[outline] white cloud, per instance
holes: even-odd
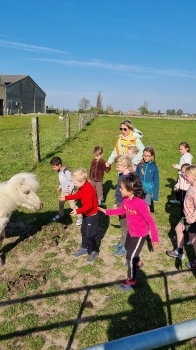
[[[24,44],[22,43],[9,41],[3,40],[0,39],[0,46],[7,47],[9,48],[22,50],[29,51],[41,52],[50,53],[61,53],[68,54],[69,52],[56,49],[54,49],[46,47],[38,46],[34,45]]]
[[[132,75],[133,72],[135,76],[136,76],[144,77],[144,75],[148,74],[148,77],[153,76],[164,76],[190,78],[196,78],[196,72],[193,72],[185,70],[175,70],[151,68],[147,67],[132,65],[119,64],[109,63],[99,60],[82,61],[70,60],[51,59],[43,58],[30,58],[33,60],[64,65],[71,66],[89,67],[100,68],[108,70],[112,70],[116,72],[116,73],[123,72],[128,75]]]

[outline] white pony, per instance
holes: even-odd
[[[65,117],[63,115],[59,115],[59,121],[64,121]]]
[[[43,204],[39,197],[37,196],[36,192],[39,186],[39,184],[35,175],[31,173],[19,173],[14,175],[11,179],[0,184],[0,248],[1,250],[2,243],[5,237],[5,227],[8,223],[12,212],[18,207],[20,206],[28,208],[28,209],[36,211],[42,209]]]

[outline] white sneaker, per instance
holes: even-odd
[[[82,224],[82,218],[78,218],[76,222],[76,226],[81,226]]]
[[[193,242],[189,241],[188,240],[187,245],[192,245],[192,243]]]
[[[170,203],[176,204],[180,204],[180,202],[175,199],[176,200],[170,200]]]
[[[63,219],[61,218],[63,217],[58,214],[51,220],[55,222],[61,220],[59,219]]]

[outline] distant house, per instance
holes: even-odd
[[[16,114],[19,112],[23,114],[34,113],[46,113],[46,104],[45,102],[46,98],[46,94],[33,80],[30,76],[24,75],[0,75],[0,113],[1,115],[8,114]],[[1,85],[2,81],[2,87]]]
[[[138,115],[138,112],[137,112],[133,110],[129,110],[128,113],[128,115],[133,115],[131,116]]]

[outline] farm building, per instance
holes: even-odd
[[[46,94],[33,80],[30,76],[24,75],[0,75],[0,115],[7,114],[15,114],[20,113],[24,114],[33,113],[45,113],[46,107],[45,98],[46,100]],[[1,104],[2,106],[2,112],[1,109]],[[3,83],[1,87],[1,82]]]
[[[5,86],[1,78],[1,75],[0,78],[0,115],[4,115],[4,109],[6,97],[6,91]]]

